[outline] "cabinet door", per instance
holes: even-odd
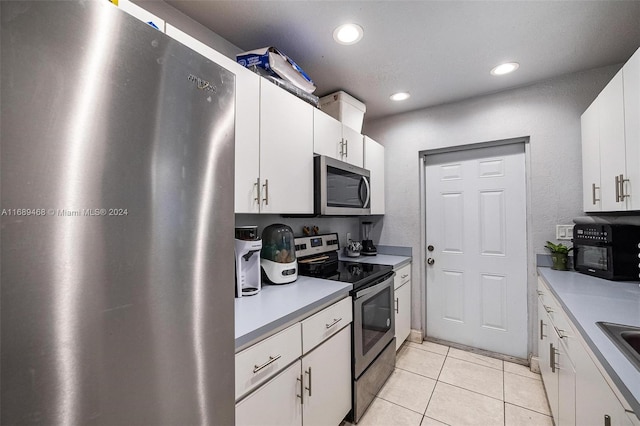
[[[323,155],[343,161],[343,150],[342,123],[327,114],[316,108],[313,113],[314,117],[313,132],[314,130],[314,154]]]
[[[558,380],[558,424],[564,426],[576,426],[576,383],[575,385],[576,373],[575,368],[569,356],[569,353],[560,338],[558,349],[556,353]]]
[[[624,193],[630,195],[626,200],[628,210],[640,210],[640,97],[640,50],[639,48],[629,61],[623,67],[624,99],[625,127],[626,159],[626,170],[629,181],[624,183]]]
[[[304,383],[303,425],[308,426],[339,425],[351,408],[351,326],[347,326],[324,343],[303,357],[302,364]]]
[[[396,351],[400,348],[401,344],[407,339],[410,333],[411,307],[411,281],[408,281],[399,288],[395,290],[395,327],[396,347]]]
[[[371,174],[370,180],[371,186],[371,214],[385,214],[385,177],[384,148],[385,147],[368,137],[364,135],[364,168],[370,170]]]
[[[350,164],[363,168],[364,161],[363,136],[357,131],[343,124],[342,129],[342,134],[345,144],[345,155],[342,159]]]
[[[227,69],[236,75],[235,155],[235,213],[259,213],[257,180],[259,176],[259,163],[260,77],[219,52],[178,29],[170,24],[166,24],[166,34],[190,48]]]
[[[591,212],[602,210],[601,195],[600,168],[600,161],[599,120],[599,110],[598,99],[596,99],[586,111],[581,115],[582,149],[583,195],[583,207],[585,212]]]
[[[265,79],[261,79],[260,114],[260,167],[261,189],[261,213],[313,213],[313,107]]]
[[[609,417],[611,426],[621,426],[630,424],[623,407],[584,348],[580,348],[580,350],[573,351],[573,361],[575,362],[576,374],[576,424],[581,425],[605,425],[605,417]]]
[[[625,174],[625,136],[622,69],[620,70],[601,92],[596,101],[599,106],[600,142],[601,188],[602,211],[618,211],[626,209],[625,203],[615,196],[619,194],[619,187],[616,183],[618,177]]]
[[[302,422],[301,387],[301,361],[296,361],[295,363],[244,399],[236,404],[236,426],[286,426],[301,426]]]
[[[558,345],[557,338],[551,322],[544,305],[540,299],[538,302],[538,331],[539,335],[538,345],[539,361],[540,369],[547,397],[554,419],[558,419],[558,376],[555,367],[555,351]]]

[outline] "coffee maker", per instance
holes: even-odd
[[[236,297],[240,297],[254,295],[260,291],[261,287],[260,252],[262,248],[262,240],[258,237],[257,226],[242,226],[235,228],[235,256],[236,278]]]
[[[372,240],[371,239],[371,234],[372,222],[368,221],[364,221],[366,222],[362,222],[363,238],[361,242],[361,247],[360,254],[367,256],[373,256],[377,255],[377,249]]]

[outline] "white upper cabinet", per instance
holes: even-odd
[[[313,107],[309,104],[264,79],[261,79],[260,92],[260,209],[261,213],[277,213],[310,214],[314,211],[313,198]]]
[[[640,210],[640,169],[637,165],[640,160],[640,48],[607,85],[582,116],[581,124],[582,130],[583,174],[583,203],[585,212],[606,211],[610,212],[619,211]]]
[[[626,172],[628,176],[629,182],[624,183],[624,195],[629,195],[628,200],[628,209],[633,210],[640,210],[640,48],[625,65],[623,68],[624,92],[625,129],[626,153]]]
[[[364,136],[364,168],[370,170],[371,196],[371,214],[385,214],[385,175],[384,152],[384,146],[375,141],[367,136]]]
[[[339,121],[320,110],[316,108],[313,113],[314,117],[313,129],[314,145],[314,153],[321,155],[325,155],[348,163],[362,168],[364,163],[363,152],[363,136],[357,131],[343,124]]]
[[[619,182],[620,176],[625,176],[625,150],[623,84],[622,71],[619,71],[599,95],[596,101],[599,108],[600,142],[600,163],[602,211],[609,211],[625,210],[625,205],[620,196],[620,186]]]
[[[600,166],[599,122],[598,115],[598,105],[595,101],[583,114],[581,118],[583,178],[583,207],[585,212],[593,212],[602,210],[601,197]]]

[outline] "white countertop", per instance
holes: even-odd
[[[235,344],[236,352],[272,334],[328,305],[346,297],[352,288],[351,284],[309,277],[299,276],[297,280],[293,283],[281,285],[266,285],[255,295],[235,299]]]
[[[609,281],[574,272],[556,271],[549,268],[538,268],[539,273],[555,295],[580,333],[636,414],[640,419],[640,372],[615,345],[595,323],[599,321],[615,323],[640,327],[640,287],[639,283]]]
[[[404,256],[392,255],[378,254],[374,256],[369,256],[361,255],[358,257],[349,257],[341,253],[338,260],[351,262],[372,264],[387,265],[393,266],[395,270],[396,269],[410,263],[412,258]]]

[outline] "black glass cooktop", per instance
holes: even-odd
[[[380,277],[393,270],[392,266],[386,265],[369,264],[353,262],[338,261],[336,266],[330,270],[322,271],[321,273],[309,274],[315,277],[320,278],[354,284],[354,289]]]

